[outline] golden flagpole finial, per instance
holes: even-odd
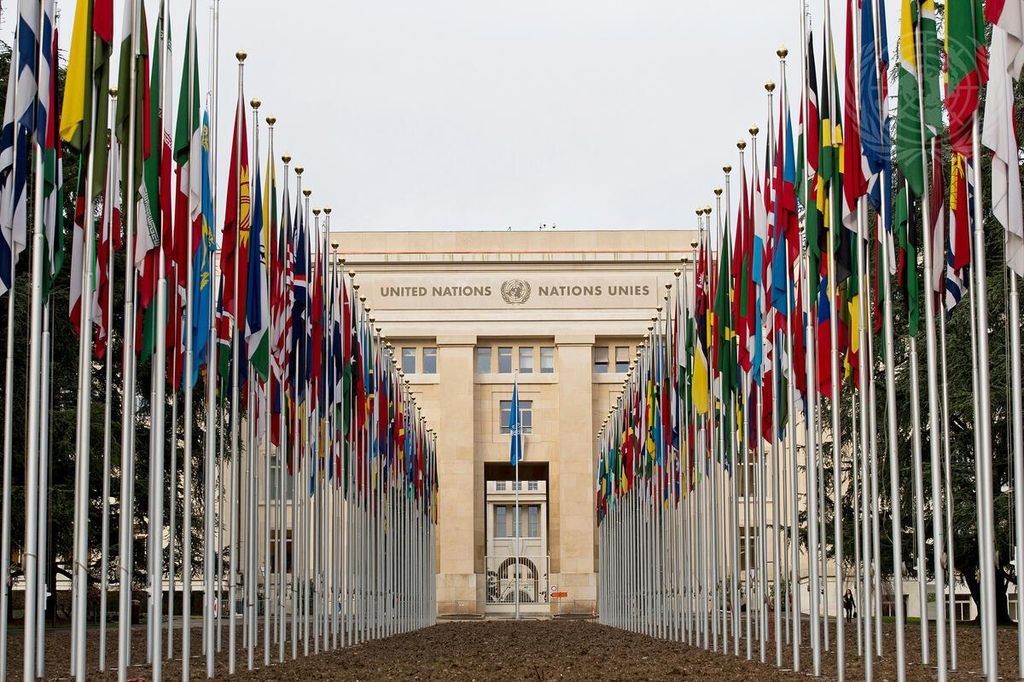
[[[237,51],[235,56],[239,63],[243,63],[247,58],[247,51],[242,50]]]

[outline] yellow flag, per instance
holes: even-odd
[[[91,23],[92,9],[90,0],[78,0],[75,11],[61,116],[61,127],[60,134],[62,139],[81,151],[88,139],[88,132],[85,128],[86,107],[88,102],[89,86],[89,72],[92,59],[92,28]]]

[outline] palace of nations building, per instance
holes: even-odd
[[[544,231],[337,233],[333,235],[382,334],[391,345],[429,428],[436,432],[440,489],[437,578],[439,613],[497,613],[512,610],[515,551],[515,472],[509,461],[508,419],[514,381],[517,377],[524,429],[524,458],[519,468],[520,600],[523,613],[593,612],[597,598],[597,544],[595,506],[596,439],[603,421],[618,396],[630,362],[683,258],[689,256],[696,232],[673,230],[588,231]]]

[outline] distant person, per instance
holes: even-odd
[[[849,588],[843,596],[843,607],[845,614],[847,624],[852,621],[855,608],[855,601],[851,590]]]

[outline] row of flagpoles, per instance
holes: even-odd
[[[770,644],[777,664],[822,675],[822,651],[834,648],[838,680],[846,674],[843,596],[849,587],[859,604],[855,639],[866,679],[873,679],[875,657],[885,655],[881,577],[893,576],[895,670],[902,682],[907,672],[903,575],[901,494],[911,500],[920,608],[935,600],[934,627],[921,613],[921,661],[934,667],[940,681],[958,667],[946,320],[970,321],[975,465],[983,673],[997,680],[990,358],[987,260],[994,263],[984,230],[989,214],[1005,231],[1009,395],[1016,546],[1024,548],[1024,454],[1017,277],[1024,275],[1024,234],[1013,90],[1024,62],[1024,1],[946,1],[942,43],[934,0],[900,0],[896,97],[889,96],[890,58],[885,0],[846,0],[844,82],[839,84],[829,1],[824,0],[822,60],[817,62],[806,3],[801,2],[802,49],[797,87],[787,84],[787,50],[779,49],[781,84],[768,83],[768,140],[760,143],[756,126],[739,146],[739,201],[730,196],[731,165],[725,166],[725,190],[716,189],[716,209],[698,208],[699,239],[651,325],[600,436],[596,508],[599,523],[601,619],[607,624],[739,655],[767,660]],[[911,426],[897,424],[896,373],[900,358],[909,358]],[[896,337],[893,275],[906,301],[906,334]],[[990,203],[982,199],[982,145],[991,152]],[[890,472],[888,509],[881,509],[879,464]],[[1024,677],[1024,619],[1018,619],[1019,672]],[[901,487],[900,459],[910,460],[912,490]],[[790,105],[791,89],[799,98],[796,135]],[[911,452],[900,452],[900,434],[910,431]],[[880,528],[880,510],[891,515],[891,534]],[[844,556],[845,536],[853,537],[854,557]],[[801,605],[801,585],[806,584],[810,605]],[[931,509],[932,528],[925,528],[925,509]]]
[[[227,624],[228,673],[235,671],[240,624],[248,669],[254,667],[262,633],[263,664],[309,654],[429,625],[435,619],[434,550],[438,483],[435,440],[365,302],[330,233],[330,208],[312,208],[301,167],[294,167],[294,195],[287,153],[279,189],[273,117],[265,118],[266,170],[262,170],[260,101],[244,102],[244,53],[238,52],[238,93],[219,246],[216,233],[216,124],[203,112],[194,0],[191,4],[175,122],[169,8],[162,0],[151,41],[142,0],[125,0],[118,87],[110,88],[110,60],[114,44],[113,0],[77,0],[64,92],[58,92],[55,0],[20,0],[0,150],[0,294],[8,294],[1,575],[11,575],[15,287],[31,286],[23,563],[25,579],[24,680],[46,676],[45,609],[48,590],[46,548],[50,458],[50,341],[57,314],[49,297],[62,269],[65,247],[62,145],[80,158],[71,241],[70,321],[79,337],[73,524],[71,674],[80,681],[107,664],[108,587],[117,576],[117,676],[123,681],[142,656],[131,629],[132,584],[145,584],[145,660],[157,680],[179,641],[182,679],[190,678],[193,594],[202,593],[202,651],[211,677]],[[103,400],[102,493],[98,501],[88,482],[96,446],[93,401]],[[88,592],[99,585],[99,659],[86,661]],[[89,526],[100,512],[101,546],[90,544]],[[124,293],[123,326],[116,324],[115,291]],[[109,538],[113,502],[119,510],[117,540]],[[6,647],[0,647],[0,677],[8,677]],[[120,448],[114,422],[116,399],[121,403]],[[8,613],[10,592],[0,590],[0,613]],[[146,489],[145,509],[135,509],[138,486]],[[183,594],[178,621],[174,601],[179,586]],[[0,619],[0,642],[8,637],[6,617]],[[18,259],[30,251],[30,275]],[[124,262],[123,280],[117,282],[116,262]],[[144,559],[133,547],[144,536]],[[229,609],[218,608],[226,592]]]

